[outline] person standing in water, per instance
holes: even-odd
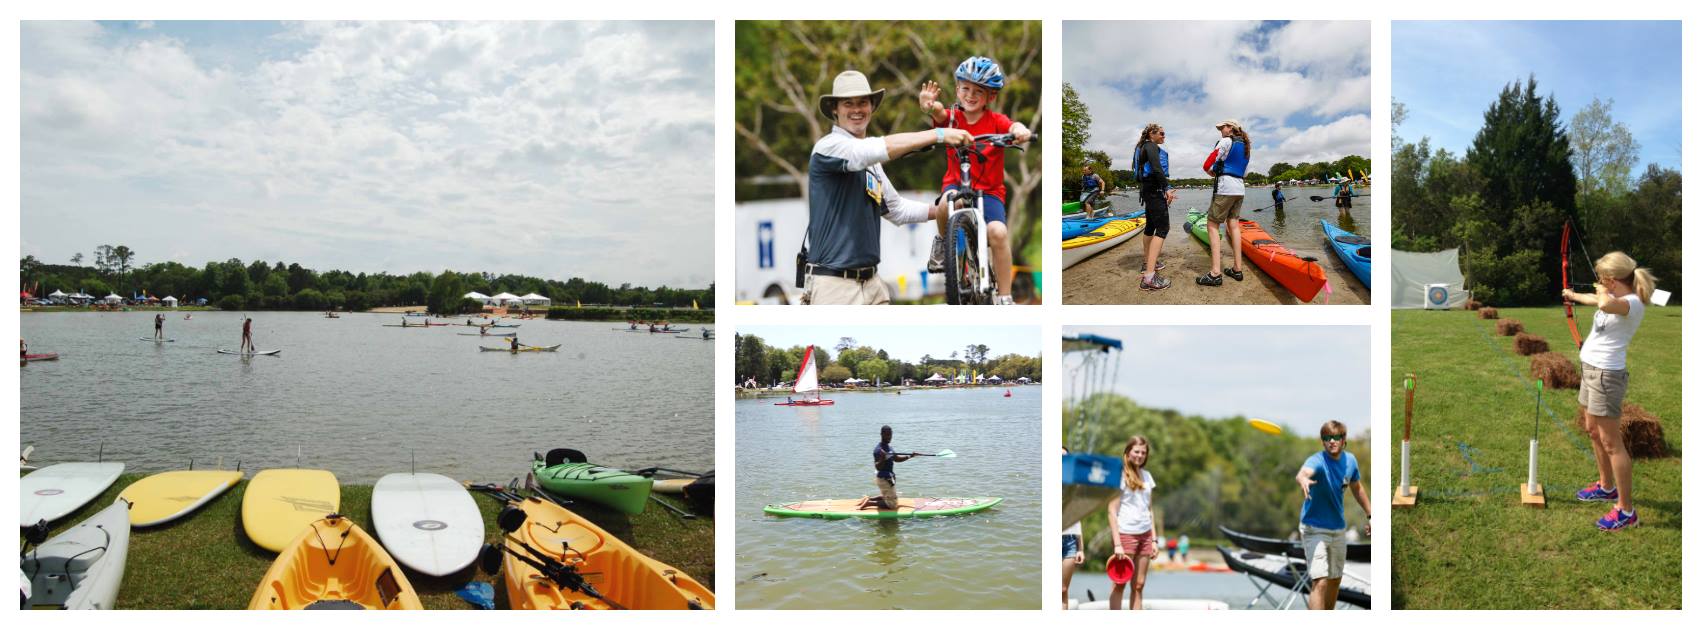
[[[1284,206],[1286,199],[1285,195],[1282,190],[1282,182],[1275,182],[1271,195],[1274,203],[1274,210],[1279,213],[1284,211]]]
[[[896,488],[896,476],[893,469],[893,464],[906,461],[913,456],[896,453],[890,445],[893,430],[888,426],[882,426],[880,433],[880,440],[873,452],[874,465],[877,471],[875,482],[879,491],[879,497],[864,496],[857,507],[859,510],[871,508],[896,510],[899,506]]]
[[[243,321],[241,343],[239,347],[239,352],[252,353],[256,351],[252,338],[252,319],[246,316]]]
[[[1581,305],[1597,307],[1590,333],[1579,350],[1582,373],[1578,401],[1584,408],[1584,428],[1589,432],[1598,469],[1598,480],[1577,493],[1580,501],[1614,502],[1614,507],[1596,522],[1601,531],[1616,531],[1639,525],[1639,520],[1632,499],[1632,460],[1624,444],[1621,426],[1621,407],[1628,388],[1627,354],[1631,341],[1642,321],[1646,305],[1654,290],[1657,278],[1646,268],[1637,268],[1635,260],[1616,250],[1598,260],[1594,267],[1598,281],[1595,294],[1578,294],[1568,288],[1562,291],[1563,298]]]
[[[163,324],[165,320],[163,313],[156,313],[154,320],[154,339],[157,341],[164,339],[163,328]]]
[[[1145,468],[1149,455],[1150,443],[1144,436],[1134,435],[1127,441],[1124,452],[1124,463],[1119,493],[1108,504],[1109,523],[1114,536],[1114,558],[1131,559],[1135,567],[1133,575],[1127,584],[1112,584],[1108,607],[1113,610],[1121,609],[1123,592],[1128,589],[1128,606],[1130,610],[1142,610],[1144,605],[1144,587],[1151,561],[1158,556],[1157,537],[1163,535],[1158,530],[1159,522],[1154,518],[1152,508],[1152,490],[1155,485],[1153,478]]]
[[[1323,424],[1320,430],[1322,450],[1309,456],[1296,476],[1304,497],[1299,529],[1311,584],[1308,606],[1314,610],[1331,610],[1335,608],[1345,562],[1347,535],[1343,494],[1350,491],[1370,520],[1371,514],[1369,499],[1360,481],[1360,471],[1355,455],[1345,450],[1346,427],[1335,419]],[[1370,533],[1369,522],[1366,527],[1366,535]]]

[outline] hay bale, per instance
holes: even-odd
[[[1524,332],[1520,332],[1515,335],[1514,342],[1514,348],[1517,354],[1521,356],[1529,356],[1550,351],[1545,338]]]
[[[1545,352],[1532,356],[1531,369],[1532,375],[1542,381],[1547,389],[1578,389],[1580,381],[1580,377],[1577,367],[1568,359],[1564,356],[1553,352]]]
[[[1626,403],[1621,406],[1620,428],[1626,448],[1633,458],[1663,458],[1671,454],[1664,438],[1664,431],[1658,418],[1640,406],[1632,403]],[[1579,407],[1573,424],[1580,432],[1584,431],[1585,408]]]
[[[1505,318],[1496,320],[1496,326],[1497,334],[1501,336],[1513,336],[1523,331],[1523,327],[1521,322],[1515,319],[1509,318]]]
[[[1482,308],[1483,304],[1475,299],[1469,299],[1465,304],[1466,310],[1472,311],[1476,311]]]
[[[1498,311],[1492,307],[1482,307],[1477,310],[1479,319],[1490,320],[1494,320],[1499,318]]]

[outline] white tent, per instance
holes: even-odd
[[[986,378],[985,381],[995,383],[1002,382],[1003,380],[1002,378],[996,375],[993,375]]]
[[[110,294],[104,298],[103,301],[108,304],[120,304],[123,302],[123,298],[115,294]]]
[[[506,305],[513,302],[517,302],[521,299],[519,297],[510,293],[504,292],[490,298],[498,304]]]
[[[173,296],[167,296],[161,300],[162,304],[169,308],[177,308],[179,300]]]
[[[1015,381],[1022,384],[1026,384],[1032,381],[1027,377],[1020,377]]]
[[[927,382],[943,382],[949,380],[938,373],[934,373],[934,374],[923,381]]]
[[[471,299],[479,301],[484,304],[489,305],[493,303],[491,297],[475,291],[466,293],[463,297],[467,299]]]
[[[55,290],[47,296],[50,298],[62,298],[66,297],[66,294],[59,290]]]
[[[1412,309],[1425,308],[1429,303],[1431,308],[1456,308],[1462,306],[1469,297],[1469,292],[1465,290],[1463,276],[1460,270],[1458,249],[1451,249],[1438,252],[1426,253],[1391,251],[1392,309]]]
[[[540,305],[549,306],[551,303],[551,299],[533,292],[519,298],[523,303],[531,305]]]

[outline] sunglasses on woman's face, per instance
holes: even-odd
[[[1325,435],[1321,437],[1322,441],[1327,442],[1340,442],[1345,440],[1345,435]]]

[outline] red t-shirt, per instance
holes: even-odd
[[[983,191],[997,198],[1002,202],[1006,201],[1005,173],[1002,147],[983,148],[982,153],[986,159],[972,160],[970,167],[971,184],[973,189]],[[970,124],[966,120],[962,111],[948,109],[949,120],[943,127],[964,129],[972,135],[1008,133],[1013,123],[1007,116],[996,112],[984,112],[976,123]],[[955,152],[947,151],[948,168],[943,177],[942,189],[958,185],[960,168]]]

